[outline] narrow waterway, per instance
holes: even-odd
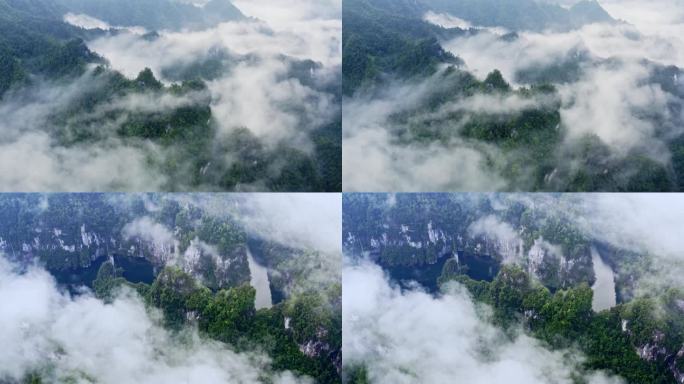
[[[255,261],[250,250],[247,246],[247,254],[251,278],[249,283],[256,289],[255,307],[256,309],[267,308],[271,308],[273,304],[267,269]]]
[[[593,299],[592,306],[593,310],[597,312],[614,307],[616,303],[615,279],[613,270],[604,262],[596,249],[592,247],[591,251],[596,281],[592,287],[593,293]]]

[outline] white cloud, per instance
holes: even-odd
[[[638,246],[664,256],[683,259],[684,239],[680,234],[684,225],[684,197],[677,194],[598,194],[585,196],[587,215],[584,219],[589,225],[588,230],[599,235],[611,240],[615,245],[630,246]]]
[[[107,30],[111,28],[109,24],[99,19],[83,14],[68,13],[64,15],[64,21],[75,26],[87,29],[100,29]]]
[[[314,149],[309,136],[311,131],[338,119],[340,108],[332,91],[326,91],[340,78],[341,56],[341,1],[290,0],[277,2],[254,0],[240,3],[265,21],[252,20],[224,23],[203,31],[162,32],[155,40],[141,39],[142,29],[130,28],[87,42],[89,48],[105,57],[114,69],[133,79],[147,66],[161,78],[163,69],[176,64],[186,64],[224,50],[238,58],[234,66],[219,78],[208,82],[209,92],[189,94],[182,97],[151,94],[135,94],[97,108],[89,113],[70,117],[72,123],[85,124],[85,128],[99,137],[113,137],[121,121],[105,122],[97,118],[115,109],[132,112],[159,112],[210,100],[214,119],[209,123],[217,125],[216,148],[220,148],[237,128],[247,128],[271,150],[282,143],[309,153]],[[71,147],[58,144],[56,136],[65,132],[55,125],[53,113],[68,106],[82,95],[84,90],[102,86],[88,74],[70,84],[41,83],[32,90],[3,95],[0,111],[5,118],[0,123],[2,156],[0,184],[4,190],[51,191],[131,190],[152,191],[172,188],[180,190],[192,189],[183,165],[176,175],[163,174],[154,168],[158,165],[175,163],[167,160],[178,156],[175,148],[165,149],[146,140],[107,140]],[[297,60],[312,60],[323,65],[311,71],[313,84],[304,84],[290,75],[291,68],[284,56]],[[105,23],[85,15],[67,14],[64,20],[77,26],[108,28]],[[231,154],[220,154],[211,162],[229,166],[234,159]],[[244,188],[265,188],[262,180]],[[274,164],[269,172],[278,173],[280,164]],[[17,164],[32,164],[28,171]]]
[[[451,15],[450,14],[436,13],[432,11],[428,11],[424,16],[424,20],[429,22],[435,25],[445,28],[455,28],[468,29],[474,26],[471,23],[467,21]]]
[[[114,68],[132,78],[148,66],[159,77],[168,67],[211,56],[213,52],[225,51],[237,57],[250,54],[253,58],[236,62],[229,72],[208,83],[212,95],[212,110],[223,135],[241,127],[248,128],[258,137],[272,144],[286,140],[303,149],[311,149],[307,135],[310,131],[333,119],[339,107],[335,105],[334,96],[302,84],[299,80],[289,77],[290,65],[284,61],[283,55],[299,60],[311,60],[322,63],[323,67],[313,71],[314,77],[322,84],[338,75],[341,62],[341,19],[307,19],[306,10],[296,7],[288,9],[295,14],[287,13],[287,28],[279,29],[260,21],[227,22],[210,29],[200,31],[162,32],[160,37],[151,41],[141,39],[138,34],[126,33],[100,38],[88,43],[89,47],[109,60]],[[272,12],[267,5],[260,2],[251,5],[265,12]],[[309,1],[302,1],[306,4],[314,4]]]
[[[121,295],[111,304],[105,304],[85,292],[74,298],[58,290],[51,276],[43,270],[32,268],[22,274],[17,273],[9,263],[0,257],[0,312],[4,313],[0,320],[0,337],[3,341],[3,347],[0,351],[0,379],[21,380],[24,374],[46,368],[48,382],[57,382],[72,376],[78,383],[89,382],[87,378],[94,378],[103,384],[129,382],[152,384],[173,382],[232,383],[260,383],[265,375],[271,376],[275,383],[285,384],[311,382],[306,379],[296,377],[290,372],[270,373],[268,357],[258,353],[235,353],[223,344],[199,338],[195,331],[189,330],[184,334],[174,336],[159,325],[159,315],[148,311],[138,297],[132,293]]]
[[[503,31],[490,28],[477,33],[442,42],[443,47],[465,61],[465,68],[481,80],[497,68],[514,87],[522,87],[518,75],[526,70],[538,75],[542,69],[557,66],[554,75],[567,77],[567,81],[557,85],[560,100],[480,95],[444,104],[439,110],[410,117],[408,127],[395,127],[388,117],[399,112],[409,112],[439,84],[432,77],[419,85],[395,84],[369,98],[361,93],[344,100],[344,180],[346,190],[404,190],[423,191],[446,190],[498,190],[512,188],[503,175],[498,175],[482,164],[505,164],[509,162],[496,147],[461,139],[433,141],[418,143],[408,134],[411,144],[406,144],[402,129],[420,125],[442,134],[446,129],[455,135],[466,121],[457,117],[466,112],[497,114],[514,113],[560,101],[561,127],[565,135],[558,153],[571,153],[578,138],[594,134],[612,150],[612,161],[637,151],[664,165],[670,163],[668,140],[684,133],[683,116],[671,105],[684,103],[679,97],[666,92],[651,79],[654,65],[684,65],[684,12],[675,0],[658,0],[655,5],[649,2],[606,0],[604,4],[610,11],[634,24],[593,24],[568,32],[520,32],[517,39],[501,39]],[[468,27],[449,15],[429,13],[424,18],[437,25]],[[528,182],[518,177],[513,186],[522,189]],[[439,122],[448,115],[448,124]]]
[[[344,267],[343,280],[345,291],[343,297],[343,345],[345,365],[363,364],[367,367],[371,382],[380,384],[385,383],[451,382],[484,383],[499,382],[529,384],[574,383],[577,375],[582,375],[590,384],[621,383],[620,378],[610,377],[601,372],[582,373],[578,368],[584,357],[578,352],[567,350],[552,351],[533,338],[520,333],[508,336],[489,322],[486,308],[474,303],[464,288],[454,284],[445,295],[438,298],[417,290],[402,291],[390,285],[379,267],[364,262],[356,266],[350,265]]]
[[[156,149],[152,144],[143,144],[139,146],[126,146],[114,139],[95,144],[67,147],[54,143],[46,132],[27,132],[14,141],[0,143],[0,183],[3,191],[29,192],[52,191],[63,191],[82,192],[108,190],[123,191],[161,189],[167,180],[164,176],[151,170],[147,161],[147,153],[155,153]]]
[[[454,138],[449,143],[401,143],[394,135],[395,128],[390,121],[391,115],[413,109],[427,93],[435,82],[440,80],[437,76],[419,85],[405,84],[392,86],[373,96],[359,95],[343,100],[343,183],[345,191],[423,191],[456,190],[466,191],[479,190],[498,190],[505,187],[505,182],[501,176],[487,169],[486,164],[488,158],[501,156],[495,148]],[[524,108],[527,102],[491,104],[482,97],[445,106],[433,114],[412,116],[412,120],[433,119],[455,111],[475,111],[494,107],[498,113],[516,107]],[[448,127],[455,130],[459,127]]]
[[[342,213],[341,194],[250,194],[245,196],[246,212],[239,218],[248,230],[258,234],[268,239],[298,248],[309,248],[328,253],[337,259],[341,253]]]
[[[523,250],[523,242],[519,234],[510,224],[501,221],[494,216],[490,215],[479,219],[471,224],[468,229],[469,233],[473,236],[485,236],[498,244],[500,255],[504,257],[504,262],[517,262],[521,261]]]
[[[138,238],[146,242],[153,243],[160,246],[168,244],[172,244],[176,242],[176,240],[172,232],[168,228],[156,222],[151,217],[146,216],[137,219],[132,222],[125,225],[123,229],[123,234],[126,239]]]
[[[655,158],[665,163],[669,160],[667,149],[662,141],[656,139],[656,124],[653,120],[653,115],[661,115],[668,116],[668,102],[670,98],[657,84],[649,83],[650,72],[645,67],[635,64],[626,64],[617,69],[600,67],[590,71],[580,82],[560,87],[560,93],[564,102],[561,111],[561,121],[568,131],[568,138],[576,139],[584,135],[595,134],[617,153],[623,155],[635,147],[648,148]],[[660,157],[664,154],[665,158]]]

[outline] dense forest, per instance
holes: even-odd
[[[338,383],[341,363],[341,286],[333,270],[326,279],[312,280],[312,276],[328,270],[330,264],[338,265],[334,255],[327,255],[318,250],[281,243],[254,232],[245,225],[249,196],[243,195],[222,198],[210,195],[122,195],[103,194],[25,195],[4,195],[0,200],[0,250],[7,259],[23,268],[37,264],[47,269],[62,288],[69,291],[74,300],[91,292],[105,303],[114,303],[134,290],[152,312],[155,308],[161,311],[160,326],[181,338],[190,329],[197,329],[201,337],[221,342],[237,353],[262,352],[271,359],[269,367],[275,371],[289,371],[322,383]],[[257,309],[255,303],[256,288],[252,285],[253,274],[248,247],[256,262],[266,267],[271,305]],[[55,378],[50,362],[46,360],[44,365],[28,372],[24,383],[52,383]]]
[[[571,9],[533,1],[515,2],[500,0],[480,2],[351,0],[344,3],[343,67],[345,104],[351,123],[345,127],[345,139],[357,146],[366,145],[392,149],[386,160],[397,172],[412,175],[415,183],[425,184],[420,190],[479,190],[572,192],[579,191],[676,191],[682,189],[682,88],[678,81],[683,72],[671,62],[653,62],[645,56],[632,65],[640,67],[639,89],[630,92],[648,91],[665,99],[664,105],[634,107],[618,124],[639,127],[652,127],[642,142],[616,149],[604,127],[569,120],[567,111],[584,102],[585,95],[567,96],[569,87],[579,86],[597,70],[600,74],[630,72],[631,59],[599,56],[587,48],[595,41],[583,41],[585,30],[576,31],[586,24],[602,22],[605,28],[621,28],[596,1],[580,2]],[[500,67],[488,73],[475,73],[473,63],[460,57],[459,50],[474,49],[478,43],[501,47],[517,57],[522,49],[530,49],[530,55],[539,54],[534,39],[573,35],[580,41],[566,51],[549,53],[552,57],[536,60],[502,56],[478,58],[481,62]],[[427,12],[452,15],[473,23],[471,27],[445,27],[426,20]],[[378,119],[386,139],[378,143],[365,141],[374,123],[353,120],[353,116],[365,113]],[[421,177],[418,170],[423,162],[439,169],[441,183]],[[450,175],[456,167],[469,169],[471,164],[457,164],[470,153],[476,169],[471,176]],[[348,173],[350,190],[369,190],[369,183],[357,185],[356,171]],[[431,157],[444,157],[449,166],[424,160]],[[549,32],[549,25],[559,25],[566,34]],[[402,157],[413,158],[417,160],[403,163],[391,160]],[[623,100],[619,108],[630,109],[630,100]],[[597,124],[613,124],[606,119],[591,121]],[[512,65],[517,66],[512,74],[502,71]],[[490,177],[493,181],[483,186],[479,182]],[[392,172],[386,164],[378,172]],[[505,27],[505,32],[486,27]],[[387,105],[395,106],[387,113]],[[468,53],[478,57],[476,50]],[[386,177],[381,173],[372,177]]]
[[[588,196],[551,195],[403,194],[353,194],[344,196],[343,218],[344,252],[354,260],[371,260],[381,266],[403,289],[412,290],[417,282],[436,297],[450,294],[453,282],[465,286],[474,300],[492,308],[491,319],[495,325],[513,334],[520,328],[552,350],[578,348],[587,356],[581,366],[586,370],[603,370],[619,376],[629,383],[678,383],[682,377],[682,346],[684,342],[683,291],[676,282],[664,282],[656,288],[648,285],[645,281],[661,273],[656,266],[658,255],[606,240],[595,228],[588,230],[583,218],[591,215],[587,209]],[[606,263],[614,273],[611,277],[614,292],[601,291],[596,263]],[[352,383],[368,382],[366,367],[356,364],[345,371],[345,381]],[[607,295],[613,297],[613,303],[599,308],[594,305]],[[604,225],[606,232],[614,231]]]
[[[88,154],[95,159],[108,153],[135,159],[142,173],[150,172],[148,176],[119,178],[114,175],[83,176],[81,190],[106,190],[223,191],[246,190],[275,191],[341,191],[341,118],[333,100],[326,121],[314,121],[306,116],[302,105],[278,105],[301,121],[299,142],[287,138],[270,140],[255,134],[247,124],[232,127],[228,133],[220,129],[221,117],[232,111],[217,110],[217,96],[212,91],[212,81],[234,75],[232,69],[239,63],[253,63],[260,60],[259,56],[241,57],[218,47],[211,48],[216,53],[180,63],[171,63],[156,73],[147,68],[131,79],[111,67],[110,59],[93,52],[88,45],[95,39],[113,38],[131,33],[127,28],[84,29],[65,22],[64,14],[87,14],[117,26],[145,26],[147,34],[133,35],[136,41],[154,41],[170,30],[207,30],[221,23],[248,19],[228,1],[212,1],[202,7],[170,0],[120,1],[50,1],[2,0],[0,6],[0,105],[7,117],[2,129],[8,133],[5,143],[10,144],[47,136],[46,152],[53,168],[70,167],[66,153]],[[339,78],[315,80],[316,69],[322,64],[308,60],[300,60],[282,55],[280,61],[287,70],[282,76],[306,89],[332,99],[339,99]],[[44,188],[51,178],[37,175],[37,186],[5,185],[4,190],[30,190]],[[25,124],[24,109],[32,109],[31,123]],[[51,190],[74,189],[58,185],[48,185]],[[65,175],[78,174],[78,170],[64,170]]]

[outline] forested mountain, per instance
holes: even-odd
[[[320,74],[334,70],[316,61],[269,53],[238,54],[218,42],[203,52],[171,57],[159,55],[125,76],[111,64],[120,57],[107,57],[92,50],[93,41],[115,44],[149,44],[151,49],[164,49],[175,43],[189,50],[184,40],[170,40],[167,35],[200,33],[232,21],[248,21],[256,37],[278,39],[277,35],[259,21],[245,18],[229,1],[214,0],[201,7],[169,0],[149,1],[47,1],[3,0],[0,4],[0,105],[6,118],[0,127],[6,135],[2,145],[10,148],[31,147],[43,164],[36,169],[52,169],[47,173],[37,173],[19,185],[12,174],[4,174],[1,190],[188,190],[337,191],[341,189],[341,156],[340,77]],[[297,88],[301,99],[286,102],[258,99],[263,104],[251,106],[267,109],[263,113],[278,116],[257,121],[268,121],[269,127],[255,127],[240,116],[249,114],[230,110],[244,107],[231,102],[231,98],[248,100],[225,88],[232,87],[230,78],[245,82],[247,67],[257,76],[273,70],[273,86]],[[147,33],[142,34],[124,28],[84,29],[65,22],[64,15],[68,12],[100,18],[115,26],[145,26]],[[86,155],[94,158],[100,169],[88,172],[77,158]],[[116,164],[103,158],[125,158],[128,166],[115,171]],[[81,185],[64,186],[66,180],[74,175]],[[112,54],[134,55],[131,48],[123,48]],[[186,32],[156,32],[181,29]],[[31,109],[30,122],[24,112]]]
[[[540,31],[549,29],[556,30],[570,30],[594,22],[613,22],[613,18],[604,10],[596,0],[586,0],[580,1],[568,9],[555,5],[532,0],[474,0],[464,1],[442,0],[423,0],[427,7],[434,11],[447,13],[470,22],[475,25],[489,27],[503,27],[513,31],[523,31],[527,30]]]
[[[346,118],[345,139],[350,148],[363,147],[372,150],[378,172],[363,178],[350,152],[345,170],[347,190],[377,190],[374,179],[397,180],[391,189],[402,190],[417,183],[419,190],[594,191],[674,191],[682,189],[682,100],[681,69],[674,64],[677,56],[653,61],[647,49],[649,37],[624,24],[615,24],[597,2],[580,2],[570,9],[535,1],[513,2],[395,2],[390,6],[379,0],[351,0],[344,4],[343,68]],[[583,15],[566,22],[568,32],[547,31],[543,25],[556,15]],[[439,12],[480,25],[509,28],[508,32],[494,28],[462,26],[449,28],[449,21],[437,20]],[[636,50],[604,49],[606,36],[632,41]],[[630,97],[615,100],[609,109],[598,108],[618,83]],[[432,178],[420,177],[419,168],[433,169]],[[495,15],[505,16],[521,25],[511,25]],[[542,25],[526,28],[528,17]],[[458,167],[470,170],[462,173],[452,171]],[[354,116],[370,116],[358,121]]]
[[[452,292],[451,281],[466,286],[475,301],[492,306],[494,323],[513,332],[522,324],[526,333],[542,341],[553,350],[578,346],[587,357],[582,364],[586,370],[605,370],[631,383],[679,383],[683,377],[684,319],[683,313],[684,293],[675,280],[661,280],[658,288],[649,287],[645,282],[663,275],[673,264],[660,265],[658,251],[644,251],[610,239],[617,230],[601,217],[601,212],[587,208],[596,202],[590,196],[398,194],[350,194],[344,196],[343,216],[344,252],[356,260],[371,260],[381,266],[392,280],[407,290],[415,289],[415,282],[438,298]],[[347,382],[367,382],[363,367],[354,365],[348,373]],[[599,227],[591,226],[594,219]]]
[[[28,82],[31,75],[41,75],[49,77],[57,77],[67,75],[78,75],[82,73],[85,64],[104,60],[88,50],[82,40],[89,33],[81,29],[64,23],[59,16],[59,8],[50,2],[31,2],[2,0],[0,4],[0,66],[0,97],[14,84],[24,84]]]
[[[212,0],[200,7],[194,5],[190,3],[184,3],[172,0],[144,0],[140,1],[128,0],[121,1],[107,0],[96,1],[84,0],[58,0],[57,3],[69,12],[88,15],[104,21],[115,26],[141,26],[151,30],[174,29],[202,29],[214,26],[222,22],[233,20],[242,20],[246,17],[228,0]]]
[[[251,220],[265,220],[255,215],[248,196],[225,197],[178,195],[9,195],[0,197],[0,254],[24,270],[39,264],[51,273],[63,289],[69,289],[74,300],[90,293],[82,287],[88,287],[107,304],[122,298],[122,289],[130,288],[137,292],[149,308],[157,308],[163,312],[162,326],[173,332],[181,332],[196,326],[202,337],[223,342],[236,352],[263,351],[272,361],[269,367],[276,371],[286,370],[309,377],[320,383],[338,383],[341,360],[341,330],[340,285],[335,277],[336,255],[327,255],[316,249],[274,241],[256,232],[247,223]],[[52,383],[57,370],[47,359],[26,376],[24,382]],[[0,369],[0,381],[12,383],[11,376],[3,377],[4,370]],[[255,276],[264,273],[264,282]],[[314,275],[327,277],[314,281]]]
[[[4,0],[0,2],[2,34],[0,44],[2,62],[0,89],[0,96],[15,82],[24,80],[29,74],[43,74],[49,77],[69,74],[74,75],[79,73],[85,63],[100,62],[104,60],[88,50],[81,40],[96,36],[103,31],[89,31],[64,23],[63,16],[68,12],[84,14],[103,20],[115,26],[142,26],[151,30],[190,28],[207,28],[226,21],[243,19],[244,15],[227,0],[213,0],[201,8],[192,5],[168,0],[134,1],[85,1],[73,0],[48,1]]]
[[[352,0],[345,3],[343,9],[343,22],[344,26],[343,43],[344,55],[343,64],[344,88],[345,94],[351,94],[361,86],[373,84],[386,74],[395,74],[399,76],[408,76],[425,75],[433,72],[437,64],[445,63],[458,64],[460,60],[443,49],[438,42],[437,37],[454,37],[466,33],[460,29],[445,30],[420,20],[422,7],[413,1],[385,1]]]

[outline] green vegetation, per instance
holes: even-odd
[[[115,26],[141,26],[151,30],[173,29],[178,30],[184,28],[204,28],[214,26],[224,21],[245,19],[244,15],[228,0],[211,0],[203,7],[197,7],[187,3],[168,0],[100,0],[96,1],[82,0],[57,0],[56,3],[73,13],[87,14]]]
[[[249,236],[237,218],[241,198],[216,201],[207,195],[177,195],[172,197],[154,194],[129,195],[125,194],[6,194],[0,198],[0,248],[8,258],[22,265],[35,261],[47,268],[61,286],[76,295],[83,294],[82,286],[87,285],[104,303],[112,303],[125,292],[137,292],[149,309],[163,314],[160,325],[182,338],[186,329],[196,327],[202,337],[223,342],[236,352],[262,352],[272,360],[270,368],[276,371],[286,370],[313,377],[318,383],[339,383],[341,364],[341,284],[315,278],[314,273],[326,273],[328,267],[320,255],[310,251],[299,250]],[[126,237],[124,227],[141,219],[148,234],[159,233],[165,228],[175,235],[181,255],[199,241],[214,250],[199,252],[198,262],[187,268],[172,267],[158,257],[152,239]],[[261,262],[273,271],[274,307],[255,310],[255,289],[249,285],[250,272],[245,251],[248,241],[253,244]],[[50,376],[50,372],[32,372],[23,382],[38,383]],[[73,382],[97,382],[96,378],[79,378]],[[141,265],[150,270],[148,277],[140,271]],[[165,257],[172,257],[173,249],[163,251]]]
[[[522,322],[526,330],[552,348],[579,348],[588,357],[583,366],[589,370],[606,370],[622,377],[629,383],[676,383],[673,375],[663,361],[669,354],[677,352],[682,344],[682,327],[684,323],[678,308],[667,304],[662,297],[642,298],[599,313],[592,312],[592,290],[585,284],[553,293],[533,280],[520,267],[503,267],[497,278],[491,282],[475,281],[463,275],[452,275],[441,280],[444,288],[453,280],[464,284],[476,300],[490,305],[494,310],[493,320],[496,324],[513,330]],[[649,359],[641,358],[636,351],[650,344],[666,350],[657,352]],[[682,292],[670,291],[671,297],[684,297]]]
[[[383,267],[394,281],[400,284],[410,279],[436,295],[449,294],[453,283],[465,285],[474,301],[488,305],[487,319],[513,337],[522,331],[534,337],[553,350],[579,350],[586,357],[581,366],[588,371],[604,370],[624,378],[629,383],[674,383],[683,365],[680,351],[684,343],[684,292],[675,288],[653,290],[647,295],[635,292],[639,279],[651,273],[650,255],[605,244],[587,230],[577,219],[584,218],[583,199],[567,195],[529,196],[525,195],[439,194],[356,194],[343,196],[344,253],[354,256],[366,255]],[[615,272],[617,303],[616,307],[596,313],[592,308],[594,275],[591,251],[595,247],[602,258]],[[528,255],[532,246],[541,239],[563,255],[562,260],[549,251],[531,264]],[[368,382],[366,367],[358,366],[345,370],[345,383]],[[493,232],[515,233],[518,238],[501,248]],[[469,229],[477,222],[484,223],[493,234],[480,236]],[[522,249],[511,256],[511,246],[520,242]],[[490,279],[487,270],[498,270]],[[406,236],[414,243],[411,247]]]
[[[318,383],[339,383],[338,365],[341,360],[341,310],[340,297],[327,296],[341,293],[339,288],[326,292],[307,292],[291,298],[269,309],[254,310],[255,290],[247,284],[213,292],[179,269],[171,267],[164,269],[151,285],[131,285],[123,279],[112,277],[110,264],[103,264],[95,282],[96,294],[104,300],[110,300],[122,286],[132,287],[142,295],[148,305],[159,309],[163,312],[165,325],[170,329],[179,330],[191,325],[197,326],[203,336],[227,343],[237,351],[263,350],[273,359],[272,368],[276,370],[288,370],[315,378]]]
[[[439,63],[460,63],[461,61],[441,48],[437,40],[437,36],[455,36],[463,32],[459,30],[444,30],[423,22],[410,1],[385,1],[349,0],[343,4],[343,56],[343,85],[345,94],[350,95],[358,89],[380,84],[381,78],[387,74],[403,77],[421,76],[433,74]]]
[[[110,68],[106,60],[89,50],[84,41],[110,33],[99,30],[86,30],[64,23],[61,16],[69,10],[100,16],[115,24],[124,16],[136,15],[160,28],[172,25],[204,23],[206,18],[218,20],[233,19],[229,8],[234,7],[227,1],[212,1],[203,8],[167,0],[126,1],[99,1],[61,0],[57,2],[20,0],[14,1],[0,0],[0,100],[30,103],[41,98],[48,88],[74,86],[45,118],[50,122],[34,128],[47,131],[57,147],[88,149],[117,144],[140,152],[147,165],[165,177],[161,189],[168,191],[183,191],[187,190],[220,191],[253,190],[297,192],[304,191],[341,191],[341,116],[311,130],[309,137],[313,145],[311,151],[286,141],[270,145],[257,137],[246,127],[236,127],[218,140],[218,124],[212,112],[212,95],[204,82],[230,71],[221,61],[214,67],[181,72],[172,76],[175,83],[165,86],[150,69],[144,69],[135,79],[129,79]],[[311,76],[307,69],[318,64],[306,61],[302,62],[283,57],[292,67],[292,76],[306,83],[305,73]],[[201,10],[202,15],[196,15],[187,9]],[[335,89],[325,89],[335,96],[340,92]],[[149,7],[166,11],[149,12]],[[122,189],[117,185],[109,185],[114,189]]]
[[[51,78],[60,78],[82,74],[86,64],[103,62],[103,59],[88,50],[82,39],[94,36],[97,32],[82,30],[64,23],[59,18],[58,7],[47,1],[16,1],[0,0],[0,99],[12,87],[30,84],[32,75]]]
[[[551,26],[567,29],[594,20],[612,20],[595,1],[581,2],[570,10],[533,1],[485,0],[455,2],[438,0],[420,1],[353,0],[344,3],[343,69],[344,95],[351,97],[380,97],[394,86],[415,87],[422,95],[416,106],[403,110],[398,109],[385,122],[393,145],[415,148],[439,148],[456,151],[466,148],[477,152],[483,157],[482,172],[494,175],[508,182],[501,190],[583,192],[600,191],[625,192],[648,191],[659,192],[680,190],[683,170],[681,137],[672,137],[666,128],[658,138],[667,143],[673,155],[672,165],[654,159],[649,148],[637,147],[619,155],[597,136],[590,134],[568,138],[568,128],[561,119],[561,97],[555,85],[578,81],[591,59],[588,53],[579,49],[569,51],[564,59],[549,65],[533,67],[519,71],[513,80],[526,86],[513,88],[498,70],[480,80],[463,68],[468,64],[443,49],[441,43],[450,39],[490,33],[474,29],[444,29],[421,19],[427,11],[445,12],[482,25],[506,26],[512,29],[542,29]],[[673,95],[682,97],[671,79],[680,71],[676,68],[661,68],[654,64],[652,82]],[[520,108],[494,108],[507,102],[528,106]],[[504,41],[519,39],[518,34],[513,33],[499,37]],[[470,102],[489,105],[493,108],[468,107]],[[658,117],[652,117],[653,126],[663,125]]]
[[[435,282],[442,271],[442,263],[457,272],[480,276],[504,258],[503,251],[495,238],[472,235],[470,227],[480,220],[490,216],[496,220],[507,223],[519,236],[522,243],[521,255],[528,255],[536,241],[543,241],[558,247],[566,259],[572,264],[572,268],[562,268],[559,259],[551,256],[544,259],[537,269],[544,284],[550,287],[559,288],[573,286],[582,282],[594,283],[590,252],[591,242],[571,218],[572,211],[550,210],[545,204],[535,207],[502,197],[505,202],[505,210],[498,207],[497,197],[468,195],[428,194],[396,195],[391,206],[386,195],[364,194],[356,194],[343,196],[343,233],[352,233],[356,239],[344,243],[345,250],[353,255],[368,250],[378,263],[384,267],[398,271],[406,271],[418,268],[428,270],[425,280]],[[576,203],[571,196],[559,197],[550,200],[548,204],[557,204],[571,208]],[[447,260],[454,253],[474,262],[470,267],[466,264],[455,266]],[[431,239],[427,230],[428,226],[445,236]],[[378,240],[384,238],[388,239],[386,245]],[[411,238],[412,246],[406,238],[407,234]],[[606,255],[613,249],[606,247]]]

